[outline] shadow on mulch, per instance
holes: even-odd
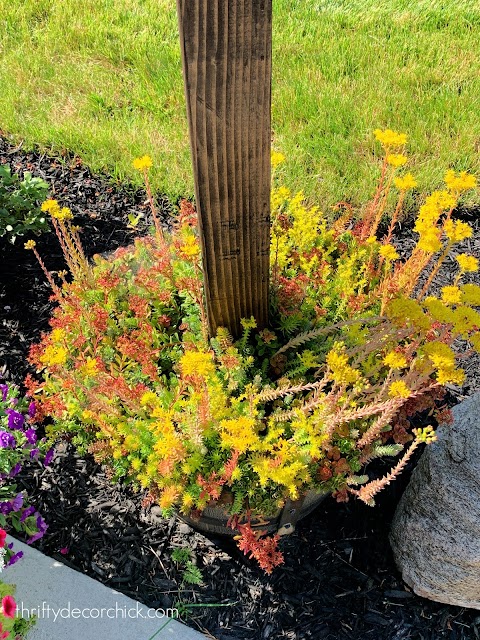
[[[411,593],[403,584],[394,565],[387,537],[394,508],[408,480],[408,472],[381,495],[374,509],[355,501],[339,505],[329,498],[316,511],[299,524],[295,533],[281,541],[286,563],[268,577],[240,554],[231,540],[206,538],[174,518],[169,521],[158,516],[154,507],[148,514],[140,507],[141,497],[123,485],[112,485],[91,457],[80,458],[70,446],[62,445],[51,467],[46,469],[34,463],[19,476],[19,485],[25,488],[50,525],[46,535],[36,546],[47,554],[156,609],[179,606],[187,623],[220,640],[275,638],[293,640],[408,640],[480,640],[480,612],[433,603]],[[144,191],[114,185],[106,176],[94,176],[77,159],[69,157],[59,161],[37,152],[22,153],[0,137],[0,163],[9,162],[15,170],[29,170],[47,180],[60,203],[70,206],[83,230],[84,243],[89,254],[110,251],[132,241],[134,234],[145,233],[146,223],[134,230],[128,229],[128,214],[147,213]],[[1,271],[0,280],[0,369],[4,363],[4,376],[20,384],[29,368],[24,360],[29,347],[47,329],[51,305],[43,275],[30,252],[23,251],[23,241],[18,247],[0,246]],[[182,571],[170,558],[174,547],[188,547],[203,576],[203,584],[192,587],[182,583]],[[54,234],[44,234],[38,241],[38,249],[51,270],[64,268]],[[466,362],[467,386],[451,390],[458,399],[480,388],[478,360]],[[473,219],[476,235],[466,242],[468,251],[480,257],[479,224]],[[407,227],[400,233],[397,243],[400,251],[407,251],[414,238]],[[454,266],[448,262],[435,284],[442,286]],[[160,206],[166,222],[171,208],[165,200]]]

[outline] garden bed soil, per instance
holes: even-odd
[[[81,457],[70,446],[62,443],[50,468],[34,463],[20,473],[18,486],[25,488],[50,525],[46,535],[36,546],[47,554],[152,607],[179,607],[185,622],[219,640],[263,639],[312,640],[480,640],[480,612],[430,602],[408,591],[394,565],[388,542],[389,525],[396,505],[408,479],[409,471],[384,491],[374,509],[356,501],[338,505],[330,498],[298,525],[295,533],[281,540],[286,563],[268,576],[240,553],[231,539],[205,537],[175,518],[163,519],[155,507],[147,512],[141,508],[141,497],[128,487],[111,484],[102,468],[89,456]],[[27,170],[47,180],[60,204],[70,206],[80,226],[88,255],[109,251],[131,242],[135,234],[144,233],[148,220],[144,191],[114,184],[107,176],[95,176],[75,157],[54,159],[39,151],[25,152],[0,137],[0,163],[9,162],[14,170]],[[49,289],[32,253],[23,250],[23,240],[15,247],[0,245],[0,370],[7,379],[21,383],[29,369],[24,360],[29,348],[47,328],[51,306]],[[170,557],[175,547],[188,548],[203,577],[202,584],[193,586],[183,583],[183,571]],[[54,234],[45,234],[36,241],[49,269],[57,270],[65,268]],[[467,379],[463,389],[450,389],[451,404],[480,388],[478,357],[466,361]],[[480,256],[480,225],[471,211],[459,213],[475,225],[475,237],[467,241],[471,253]],[[413,242],[411,226],[405,225],[396,242],[400,251],[408,252]],[[438,287],[447,282],[454,266],[450,261],[435,282]],[[128,228],[128,214],[144,213],[145,217],[136,229]],[[166,200],[158,202],[166,224],[171,209]],[[384,473],[389,461],[378,464],[376,473]]]

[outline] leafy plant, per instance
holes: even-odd
[[[239,545],[269,572],[282,560],[274,540],[266,541],[251,526],[251,518],[276,515],[288,499],[296,500],[310,491],[332,493],[340,502],[354,496],[372,505],[376,494],[399,474],[418,446],[435,440],[434,428],[412,429],[412,419],[419,410],[429,409],[444,420],[449,414],[440,404],[445,383],[461,384],[465,373],[458,367],[452,343],[460,337],[470,349],[480,350],[480,287],[463,281],[466,273],[478,270],[478,259],[468,254],[457,255],[458,270],[453,283],[434,296],[429,287],[453,247],[472,235],[472,228],[452,215],[462,193],[477,186],[473,175],[447,171],[445,190],[433,192],[420,208],[414,229],[419,237],[410,255],[402,259],[393,243],[406,192],[416,186],[412,174],[398,175],[409,159],[403,154],[407,136],[387,129],[374,132],[384,151],[378,188],[371,202],[357,218],[349,207],[333,223],[315,206],[306,206],[302,194],[292,194],[282,185],[272,190],[271,311],[269,327],[257,328],[254,317],[242,320],[243,334],[236,342],[224,327],[209,337],[204,305],[202,271],[195,212],[191,204],[183,201],[175,228],[170,236],[162,233],[147,180],[151,159],[146,156],[134,162],[144,174],[155,223],[155,234],[117,251],[109,260],[96,256],[92,266],[86,261],[70,210],[49,199],[41,208],[50,213],[74,281],[58,283],[45,269],[57,301],[49,333],[31,350],[30,361],[44,374],[38,397],[42,412],[55,418],[48,434],[52,440],[63,435],[110,467],[113,479],[123,477],[147,491],[145,505],[156,501],[167,516],[175,509],[195,515],[220,499],[239,534]],[[398,454],[406,451],[387,476],[370,481],[364,467],[373,458]],[[33,394],[39,388],[31,378],[26,382]],[[272,156],[274,166],[284,161],[279,153]],[[423,286],[418,285],[424,270],[429,274]],[[393,210],[389,208],[395,189],[397,196]],[[34,241],[25,245],[36,252]]]
[[[45,215],[38,205],[46,198],[48,191],[48,184],[40,178],[32,176],[30,172],[25,172],[22,180],[17,173],[12,173],[9,165],[0,165],[0,237],[5,237],[11,243],[15,243],[17,236],[23,236],[30,232],[38,233],[50,229]]]
[[[186,584],[198,585],[203,583],[203,577],[200,569],[192,562],[192,553],[190,549],[185,547],[181,548],[173,549],[171,556],[173,561],[175,562],[183,568],[182,578],[182,582]]]

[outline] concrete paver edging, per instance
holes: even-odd
[[[24,556],[19,562],[3,571],[1,577],[4,582],[17,585],[15,597],[19,611],[27,617],[33,610],[37,616],[37,622],[27,640],[120,640],[205,640],[205,636],[170,617],[175,612],[149,609],[144,605],[63,564],[20,542],[9,538],[8,542],[14,542],[15,550],[24,552]]]

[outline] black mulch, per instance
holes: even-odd
[[[89,455],[84,458],[62,445],[50,469],[33,464],[19,479],[49,523],[47,534],[36,546],[49,555],[155,608],[179,606],[188,624],[219,640],[275,638],[293,640],[313,639],[376,640],[480,640],[480,612],[434,603],[416,596],[405,587],[395,567],[388,542],[388,532],[393,510],[408,479],[408,473],[385,491],[374,509],[354,501],[340,505],[329,499],[299,525],[295,533],[281,542],[286,562],[269,577],[242,556],[229,539],[208,539],[174,518],[169,521],[140,509],[141,496],[135,495],[130,488],[111,484]],[[106,176],[93,176],[79,160],[68,156],[57,161],[39,152],[24,153],[0,137],[0,163],[9,162],[16,170],[29,170],[48,181],[56,198],[71,207],[82,228],[85,245],[90,254],[109,251],[132,241],[132,236],[146,228],[128,229],[128,213],[146,212],[144,192],[113,184]],[[23,241],[16,248],[0,246],[0,367],[4,363],[4,376],[20,383],[28,369],[24,361],[28,348],[46,328],[50,311],[49,290],[31,252],[23,251]],[[174,547],[188,547],[203,576],[203,584],[193,587],[182,583],[182,570],[170,559]],[[64,268],[54,235],[46,234],[38,240],[38,248],[50,269]],[[480,387],[477,359],[466,362],[468,377],[465,388],[450,390],[457,400]],[[473,253],[480,255],[480,226],[470,212],[461,212],[462,217],[471,218],[478,233],[468,242]],[[400,235],[399,249],[407,252],[413,238],[407,227]],[[449,263],[436,284],[441,286],[454,266]],[[168,202],[159,203],[167,221]]]

